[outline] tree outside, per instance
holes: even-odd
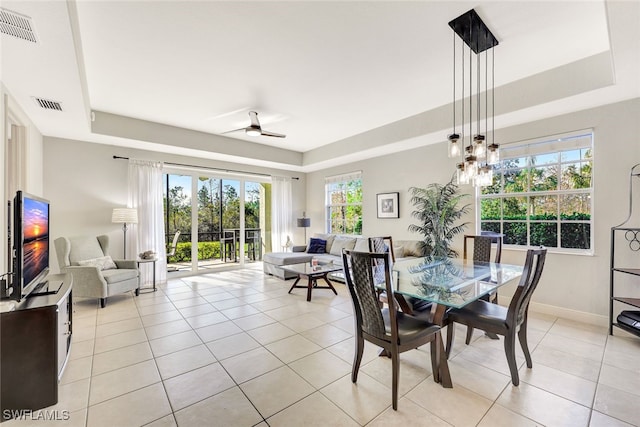
[[[329,184],[327,189],[329,202],[328,209],[328,213],[330,224],[329,232],[341,234],[362,234],[362,182],[360,178],[355,180],[345,181]]]
[[[494,180],[491,186],[483,188],[480,202],[481,222],[481,230],[503,233],[505,244],[556,247],[579,249],[590,249],[590,231],[591,209],[590,190],[592,183],[592,149],[584,148],[504,160],[494,168]]]
[[[198,230],[198,260],[221,258],[220,240],[222,230],[229,229],[240,230],[240,206],[239,189],[240,181],[206,177],[199,177],[197,184]],[[171,262],[191,262],[191,224],[192,206],[191,199],[191,177],[184,175],[165,174],[164,208],[165,222],[165,233],[169,243],[176,231],[181,232],[175,256],[170,259]],[[261,184],[247,182],[245,188],[245,228],[260,228],[260,216]]]

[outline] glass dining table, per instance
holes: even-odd
[[[446,310],[451,307],[460,308],[494,291],[498,288],[520,277],[524,271],[522,266],[501,263],[483,262],[453,258],[433,257],[422,257],[396,261],[392,266],[394,288],[394,292],[407,297],[412,297],[436,304],[432,322],[442,326]]]
[[[460,308],[490,293],[500,287],[522,276],[524,267],[515,265],[448,258],[424,257],[400,260],[393,264],[392,271],[392,279],[394,286],[395,298],[411,297],[433,303],[431,322],[444,327],[446,311],[450,308]],[[439,359],[439,381],[445,389],[453,386],[446,356]],[[444,355],[445,349],[440,340],[440,353]]]

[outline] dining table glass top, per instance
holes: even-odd
[[[523,266],[489,262],[482,262],[452,258],[423,257],[401,260],[393,264],[393,281],[395,285],[394,292],[455,308],[460,308],[488,294],[503,285],[521,276],[523,272]]]

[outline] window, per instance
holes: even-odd
[[[353,173],[325,178],[327,233],[351,234],[361,234],[362,230],[362,187],[361,172],[355,172]]]
[[[589,131],[526,144],[503,145],[501,149],[501,162],[494,166],[493,184],[482,189],[478,198],[481,230],[503,233],[505,244],[523,246],[544,246],[566,252],[592,253],[592,200],[593,134]]]

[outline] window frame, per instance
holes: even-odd
[[[505,248],[517,250],[525,250],[539,245],[531,245],[531,224],[540,223],[550,223],[555,224],[556,246],[548,246],[549,252],[580,255],[595,255],[594,216],[594,204],[595,134],[592,128],[583,130],[502,145],[500,164],[500,188],[497,193],[483,194],[481,188],[475,188],[476,226],[476,232],[480,234],[483,223],[498,223],[501,233],[506,234],[504,223],[526,223],[526,244],[503,243]],[[533,186],[532,175],[527,179],[527,187],[524,191],[514,192],[504,192],[504,170],[526,169],[531,172],[534,167],[540,168],[549,167],[557,168],[557,184],[556,189],[535,190]],[[517,197],[526,199],[524,205],[526,218],[522,220],[505,220],[503,203],[500,204],[500,220],[482,220],[482,201],[494,199],[500,200]],[[591,167],[589,188],[562,189],[562,168],[571,164],[585,164],[587,158]],[[589,249],[561,247],[562,241],[562,228],[563,224],[587,224],[589,228]],[[561,197],[576,195],[586,198],[589,205],[589,219],[565,219],[561,210]],[[531,201],[531,197],[556,197],[556,207],[555,219],[532,219],[533,215]],[[590,152],[590,157],[583,157],[582,152],[579,159],[563,159],[562,153],[583,149]],[[557,161],[536,165],[532,163],[532,158],[557,153]],[[526,158],[526,165],[515,168],[504,169],[504,161]],[[589,144],[580,143],[586,138],[590,140]],[[546,145],[548,149],[540,149]],[[510,150],[513,154],[509,155]]]
[[[362,231],[363,215],[362,177],[362,171],[354,171],[354,172],[327,177],[325,177],[325,232],[332,234],[339,234],[360,235]],[[360,207],[360,217],[350,231],[345,221],[343,221],[344,230],[333,230],[333,226],[332,213],[334,209],[339,208],[352,207]],[[336,190],[330,187],[340,184],[345,185],[345,191],[347,191],[350,183],[354,181],[360,181],[359,187],[360,193],[360,200],[357,202],[349,202],[346,196],[344,203],[331,203],[331,195]]]

